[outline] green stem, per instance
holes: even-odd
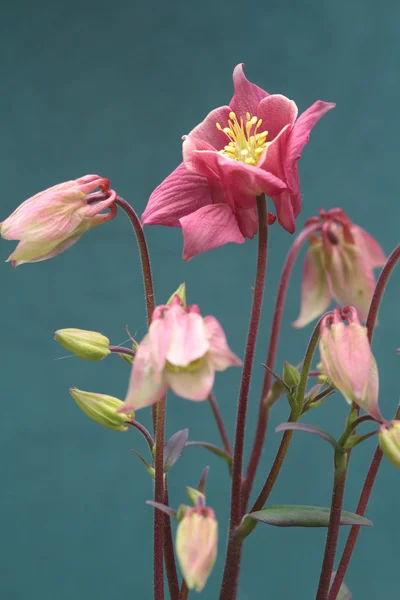
[[[268,238],[267,207],[266,197],[263,195],[257,198],[258,226],[258,251],[256,276],[250,320],[238,404],[235,441],[232,470],[231,501],[229,535],[228,546],[223,578],[220,595],[220,600],[235,600],[239,576],[240,562],[240,543],[238,551],[235,541],[237,537],[233,535],[242,517],[242,473],[244,444],[248,399],[254,356],[262,306],[267,260]]]

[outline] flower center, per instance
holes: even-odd
[[[258,133],[263,120],[256,117],[246,113],[246,121],[244,124],[242,116],[239,122],[235,113],[233,111],[229,113],[228,127],[222,128],[220,123],[216,123],[217,129],[223,132],[228,137],[229,143],[219,152],[223,155],[227,156],[232,159],[251,165],[256,165],[262,153],[269,143],[265,140],[269,132],[265,131]]]
[[[171,371],[176,373],[191,372],[192,372],[202,367],[204,361],[204,357],[200,358],[195,360],[190,363],[186,366],[180,366],[174,365],[167,360],[166,363],[166,368]]]

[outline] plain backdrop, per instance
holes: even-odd
[[[400,5],[396,2],[302,0],[232,1],[79,1],[19,0],[2,5],[0,24],[1,87],[0,116],[1,219],[28,197],[53,184],[94,172],[111,178],[113,187],[141,213],[153,188],[181,161],[181,138],[213,108],[229,101],[232,93],[231,73],[236,64],[244,61],[248,78],[272,93],[282,93],[295,100],[301,112],[318,98],[338,104],[317,126],[299,164],[304,205],[297,227],[321,208],[340,207],[381,242],[387,254],[397,245],[399,220],[399,166],[398,73]],[[1,530],[0,595],[3,600],[152,599],[151,510],[144,502],[152,496],[152,480],[130,449],[148,452],[137,432],[118,434],[95,425],[80,412],[68,394],[68,386],[124,397],[130,368],[116,356],[99,363],[87,363],[71,356],[52,340],[54,329],[72,327],[100,330],[117,345],[127,340],[126,325],[139,340],[146,331],[140,264],[131,228],[122,214],[111,223],[88,233],[77,245],[53,260],[12,270],[9,264],[1,265],[1,307],[0,524]],[[146,228],[153,263],[157,300],[163,303],[182,281],[186,281],[189,301],[199,304],[204,314],[214,314],[226,329],[232,349],[243,357],[255,265],[256,241],[226,246],[185,263],[181,260],[182,240],[180,229]],[[309,600],[315,596],[326,531],[259,526],[245,548],[238,600],[269,598]],[[398,503],[400,479],[397,469],[384,462],[367,513],[375,527],[362,531],[347,579],[355,600],[377,600],[395,596],[398,585],[399,544]],[[329,506],[332,474],[331,448],[317,438],[298,433],[269,502]],[[201,598],[217,599],[226,537],[229,478],[225,465],[202,449],[188,448],[169,476],[171,504],[186,502],[185,485],[196,485],[203,466],[211,465],[207,501],[215,508],[220,524],[219,560]],[[390,419],[398,403],[399,344],[398,298],[400,274],[396,271],[385,296],[373,345],[380,371],[382,413]],[[271,227],[265,302],[251,392],[247,450],[254,425],[276,285],[291,237],[277,225]],[[189,403],[170,395],[166,434],[189,426],[190,438],[220,443],[207,403]],[[296,331],[289,324],[298,316],[302,261],[297,262],[286,304],[277,363],[279,371],[284,360],[300,362],[312,328]],[[376,441],[371,439],[353,453],[344,507],[353,511]],[[233,432],[240,369],[233,369],[217,377],[215,389],[231,436]],[[306,419],[340,436],[348,408],[338,393]],[[264,480],[281,437],[273,429],[289,415],[284,398],[275,406],[257,480],[258,489]],[[5,261],[15,243],[2,241],[0,252]],[[137,417],[150,426],[149,410],[143,410]]]

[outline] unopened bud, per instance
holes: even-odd
[[[70,328],[56,331],[54,339],[60,343],[63,347],[80,358],[91,361],[97,361],[101,360],[110,354],[109,347],[110,343],[109,339],[100,333],[92,331]]]
[[[199,592],[203,589],[214,565],[217,556],[218,526],[213,509],[199,507],[187,510],[183,518],[178,525],[176,537],[176,551],[182,573],[189,590],[193,589]]]
[[[134,415],[133,411],[126,414],[122,414],[117,412],[123,404],[122,401],[114,397],[102,394],[83,391],[71,386],[70,391],[71,396],[82,411],[93,420],[104,427],[118,431],[126,431],[128,427],[126,422],[133,419]]]
[[[292,365],[287,361],[284,361],[283,372],[283,380],[286,385],[290,388],[295,388],[299,385],[300,381],[300,374],[297,368]]]
[[[393,420],[388,424],[382,424],[378,436],[378,440],[380,448],[385,456],[392,464],[398,468],[400,468],[400,421]]]

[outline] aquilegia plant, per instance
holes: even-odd
[[[50,259],[70,247],[89,229],[112,220],[121,209],[130,220],[137,239],[142,265],[148,324],[147,334],[129,347],[115,346],[101,333],[76,329],[59,329],[54,338],[68,350],[83,359],[99,361],[116,352],[132,367],[125,400],[72,387],[69,393],[83,412],[96,422],[117,432],[135,428],[143,435],[150,449],[150,461],[140,456],[154,482],[154,497],[149,503],[154,509],[154,600],[166,599],[164,567],[171,600],[186,600],[191,590],[202,592],[216,560],[218,535],[217,516],[206,500],[207,467],[201,475],[197,489],[187,487],[188,501],[175,509],[169,506],[167,487],[168,473],[188,444],[203,446],[226,462],[231,476],[230,521],[224,571],[221,580],[220,600],[236,600],[242,554],[246,539],[259,523],[280,526],[327,527],[327,536],[320,577],[316,589],[316,600],[351,599],[351,594],[343,582],[361,526],[372,524],[364,515],[382,456],[400,468],[400,411],[388,422],[379,411],[379,370],[370,348],[378,311],[387,281],[400,256],[400,245],[387,260],[379,244],[341,209],[320,210],[318,215],[309,218],[289,249],[278,288],[259,402],[256,430],[247,432],[253,443],[247,466],[243,461],[247,408],[265,282],[269,226],[276,221],[292,235],[302,206],[297,163],[315,125],[335,104],[317,101],[298,117],[297,104],[280,94],[270,94],[247,80],[240,64],[233,71],[234,95],[229,104],[215,109],[183,139],[183,162],[154,190],[140,221],[133,208],[110,187],[110,180],[93,174],[59,184],[26,200],[1,225],[2,238],[20,241],[8,260],[15,266]],[[229,242],[241,243],[258,235],[258,253],[247,344],[242,358],[235,355],[229,347],[229,336],[213,315],[204,316],[199,305],[187,305],[184,283],[164,303],[156,304],[149,255],[142,224],[182,228],[184,261]],[[292,505],[269,506],[268,499],[278,477],[295,431],[313,433],[332,446],[334,468],[332,502],[328,508]],[[302,328],[318,318],[299,368],[285,362],[278,375],[275,371],[275,361],[286,291],[296,257],[306,243],[308,247],[304,262],[300,313],[293,325]],[[221,437],[221,448],[205,441],[188,442],[188,429],[176,432],[166,443],[163,437],[168,389],[186,400],[209,402]],[[364,483],[356,513],[341,510],[351,449],[377,433],[378,445]],[[231,445],[213,390],[214,378],[231,366],[242,370],[238,400],[235,439]],[[276,429],[284,435],[262,489],[253,488],[273,404],[286,395],[290,412],[288,420]],[[320,406],[336,389],[350,406],[341,437],[336,440],[328,432],[307,424],[306,412]],[[339,526],[351,525],[345,548],[334,573]],[[140,422],[140,409],[152,411],[153,430],[149,432]],[[175,545],[172,536],[171,520],[178,520]],[[376,423],[374,430],[362,433],[364,422]],[[384,267],[376,285],[374,271],[376,267]],[[275,211],[267,211],[267,197],[271,198]],[[332,299],[339,305],[327,312]],[[178,576],[176,561],[183,577]]]

